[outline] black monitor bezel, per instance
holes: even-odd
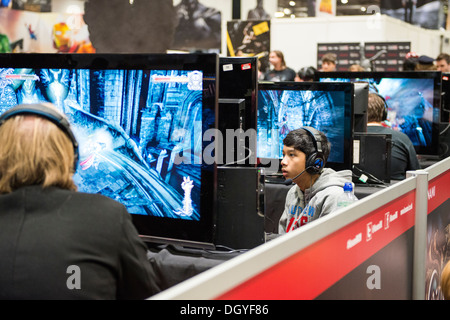
[[[429,79],[434,79],[433,110],[439,110],[438,118],[440,121],[442,86],[442,73],[439,71],[362,71],[358,72],[344,71],[336,71],[334,72],[317,72],[315,75],[315,81],[320,81],[323,79],[358,79],[359,82],[362,79],[402,78],[409,79],[420,79],[424,78]],[[415,146],[416,154],[427,157],[440,157],[439,146],[439,121],[437,122],[433,121],[432,126],[432,139],[433,143],[428,147]]]
[[[203,72],[203,91],[204,107],[211,108],[215,115],[214,129],[217,129],[218,79],[218,72],[219,58],[217,54],[204,53],[186,54],[104,54],[58,54],[36,53],[6,53],[0,55],[0,68],[60,69],[80,69],[103,70],[115,69],[124,70],[198,70]],[[216,184],[217,172],[216,163],[206,165],[202,160],[201,213],[200,221],[192,221],[181,219],[163,218],[131,214],[133,223],[144,241],[162,243],[174,243],[194,247],[214,247],[216,203]],[[207,140],[204,145],[212,142]]]
[[[450,72],[443,72],[442,74],[442,78],[441,99],[441,112],[440,119],[441,123],[449,123],[450,121]],[[448,92],[445,91],[446,88],[449,88]],[[446,85],[443,84],[445,83]]]
[[[326,166],[337,171],[344,170],[351,170],[353,163],[353,137],[354,119],[353,115],[354,111],[354,85],[350,83],[338,83],[308,82],[267,82],[259,81],[259,90],[295,90],[330,91],[345,91],[350,101],[350,110],[345,109],[345,117],[350,122],[344,125],[344,159],[342,163],[338,162],[327,162]],[[258,158],[261,163],[269,163],[275,159]],[[281,163],[281,159],[276,159],[280,161]]]

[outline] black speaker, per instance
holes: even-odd
[[[353,181],[355,184],[385,182],[390,184],[391,178],[391,158],[392,136],[391,134],[367,133],[354,133],[354,153],[353,168],[354,173],[359,179],[355,177]],[[364,182],[364,176],[367,177],[367,182]],[[375,177],[377,179],[373,179],[371,176]]]
[[[218,130],[222,133],[223,145],[221,150],[223,156],[224,164],[238,166],[247,166],[250,164],[249,153],[251,148],[250,143],[246,138],[246,130],[245,99],[221,99],[219,101],[218,124]],[[257,162],[254,160],[253,164]]]
[[[265,200],[264,191],[264,178],[259,168],[241,167],[218,167],[217,172],[217,204],[216,231],[214,244],[217,246],[223,246],[234,249],[251,249],[265,242],[264,229]]]

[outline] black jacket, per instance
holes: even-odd
[[[39,186],[22,187],[13,193],[0,195],[0,299],[144,299],[158,292],[154,274],[146,255],[146,246],[139,238],[137,232],[132,223],[130,215],[122,204],[103,196],[70,191],[52,187],[44,190]]]

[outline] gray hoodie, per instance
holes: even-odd
[[[352,173],[349,169],[337,172],[329,168],[325,168],[312,187],[303,191],[295,184],[288,192],[286,199],[285,208],[279,222],[279,234],[290,232],[286,230],[295,229],[309,222],[331,213],[338,208],[338,199],[343,193],[343,187],[346,182],[352,182]],[[291,227],[294,222],[294,228]]]

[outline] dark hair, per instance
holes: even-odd
[[[314,67],[310,66],[308,67],[304,67],[298,71],[298,74],[299,78],[305,81],[310,81],[314,80],[315,74],[317,71]]]
[[[286,136],[283,141],[284,146],[294,147],[294,149],[298,150],[306,154],[307,157],[313,153],[317,151],[315,145],[313,141],[313,137],[309,134],[304,129],[300,128],[295,130],[290,131]],[[322,152],[325,162],[327,161],[330,151],[331,145],[324,133],[319,131],[321,139]]]
[[[414,71],[416,68],[417,63],[418,65],[418,58],[410,58],[405,60],[404,59],[403,66],[403,71]]]
[[[436,59],[436,61],[443,60],[444,60],[448,63],[446,64],[450,64],[450,55],[446,53],[441,53],[441,55],[440,53]]]

